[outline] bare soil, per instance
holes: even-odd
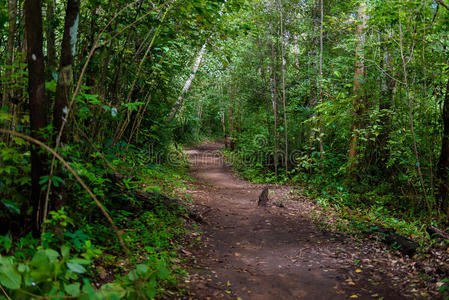
[[[270,186],[270,203],[277,202],[287,206],[283,208],[272,205],[265,207],[258,207],[257,202],[260,194],[265,186],[250,183],[239,179],[225,163],[218,151],[223,145],[211,143],[186,151],[191,163],[191,175],[197,179],[189,191],[202,218],[200,226],[202,240],[193,247],[184,250],[186,255],[194,258],[190,277],[187,281],[191,299],[385,299],[431,298],[429,295],[420,295],[418,290],[409,285],[411,279],[407,277],[412,264],[408,259],[392,255],[376,242],[360,241],[350,237],[322,230],[316,226],[311,217],[313,202],[309,199],[291,200],[288,196],[291,188],[283,186]],[[408,266],[401,269],[401,265]]]

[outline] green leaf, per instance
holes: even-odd
[[[57,262],[56,261],[59,256],[59,253],[56,251],[52,249],[45,249],[45,253],[47,256],[50,262],[51,263]]]
[[[32,266],[31,277],[32,277],[34,281],[42,281],[51,276],[52,274],[52,269],[53,265],[54,264],[50,263],[50,259],[47,254],[45,250],[38,250],[33,257],[30,263],[31,268]],[[49,252],[52,257],[53,253]]]
[[[135,281],[137,278],[137,272],[134,270],[133,270],[129,272],[127,276],[130,281]]]
[[[149,269],[147,265],[143,264],[138,264],[136,268],[137,274],[142,275],[148,273]]]
[[[156,294],[156,282],[155,280],[151,280],[146,286],[146,291],[145,291],[148,298],[151,299],[155,298]]]
[[[8,210],[15,214],[20,214],[20,210],[19,205],[15,202],[11,200],[3,199],[5,200],[1,200],[5,207],[9,209]]]
[[[66,264],[69,269],[74,272],[80,274],[82,274],[86,272],[86,269],[80,264],[76,262],[73,262],[73,260],[71,260],[66,263]]]
[[[46,82],[45,85],[46,90],[53,92],[53,93],[56,92],[57,83],[56,80],[51,80],[53,81]]]
[[[65,291],[71,296],[79,296],[81,291],[80,286],[82,285],[79,283],[72,283],[74,284],[69,284],[64,286]]]
[[[4,265],[0,265],[0,283],[5,287],[12,290],[19,289],[21,284],[21,277],[20,273],[17,272],[12,264],[8,264]]]
[[[116,296],[115,297],[120,299],[125,297],[126,295],[126,291],[120,284],[116,283],[108,283],[101,287],[101,289],[102,295],[108,299],[111,298],[112,300],[112,296]]]
[[[170,276],[170,271],[164,266],[160,265],[157,271],[157,274],[158,278],[162,280],[168,278],[169,274]]]
[[[63,258],[66,259],[69,257],[70,253],[70,247],[66,246],[68,245],[63,245],[61,248],[61,253]]]
[[[31,266],[37,268],[39,268],[47,266],[50,262],[50,261],[45,251],[46,250],[38,250],[33,257],[30,263]]]

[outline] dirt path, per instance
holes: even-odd
[[[405,298],[383,273],[353,263],[365,257],[354,258],[354,253],[363,253],[353,241],[348,242],[344,236],[339,236],[320,230],[307,218],[300,215],[297,209],[273,207],[259,208],[256,202],[264,186],[249,183],[238,179],[231,170],[214,151],[220,148],[221,144],[207,144],[195,149],[187,151],[192,165],[192,174],[198,181],[191,192],[196,206],[200,209],[203,220],[200,228],[204,233],[202,241],[198,246],[190,250],[195,257],[198,268],[191,271],[190,285],[192,299],[345,299],[353,298],[366,299],[401,299]],[[275,191],[281,194],[288,188],[280,187]]]

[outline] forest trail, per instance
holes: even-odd
[[[347,299],[351,298],[368,299],[405,299],[386,277],[374,277],[369,271],[357,269],[354,263],[354,253],[360,252],[353,243],[342,237],[318,229],[309,219],[300,215],[297,208],[281,208],[273,206],[263,208],[257,206],[257,200],[264,186],[246,182],[237,178],[229,167],[224,163],[218,151],[223,145],[210,143],[187,151],[192,167],[191,174],[198,180],[191,192],[196,205],[202,212],[203,221],[200,229],[204,232],[202,241],[198,247],[189,250],[196,257],[197,263],[189,280],[193,299]],[[282,194],[288,187],[270,187]],[[375,287],[371,282],[377,282]]]

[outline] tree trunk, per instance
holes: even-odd
[[[94,47],[95,41],[95,35],[98,31],[97,27],[96,22],[98,18],[98,14],[99,8],[93,8],[91,11],[91,20],[89,32],[88,37],[86,53],[87,53]],[[89,94],[95,94],[96,79],[95,72],[96,68],[93,63],[93,61],[91,61],[87,68],[86,73],[86,84],[89,88]],[[103,82],[105,77],[107,73],[107,69],[105,69],[100,76],[100,81]],[[110,57],[107,55],[105,61],[108,62]],[[88,57],[85,54],[84,57]]]
[[[56,89],[54,110],[53,113],[53,127],[57,134],[60,129],[63,122],[63,119],[67,117],[67,113],[69,100],[72,89],[73,77],[73,66],[76,47],[79,19],[80,0],[68,0],[67,4],[63,38],[61,48],[61,54],[59,70],[58,81]],[[66,136],[63,132],[59,141],[55,141],[58,147],[59,142],[66,142]]]
[[[441,207],[449,217],[449,79],[447,84],[445,97],[443,107],[442,117],[443,127],[442,146],[439,161],[437,167],[437,173],[439,180],[439,194],[441,203]]]
[[[276,68],[276,54],[274,42],[273,15],[271,15],[270,25],[270,31],[271,35],[269,39],[270,40],[271,54],[270,78],[270,83],[272,103],[274,122],[273,134],[274,140],[274,163],[275,175],[277,178],[278,170],[278,137],[277,133],[278,123],[278,110],[277,105],[278,107],[277,91]]]
[[[394,94],[395,83],[393,79],[384,74],[382,84],[381,91],[381,95],[379,105],[379,109],[381,113],[380,119],[381,131],[378,137],[378,164],[381,172],[385,172],[386,167],[389,157],[389,150],[387,144],[390,135],[391,129],[391,115],[390,111],[392,106]],[[383,60],[383,66],[386,71],[392,76],[394,75],[394,71],[392,59],[392,56],[388,49],[385,49]]]
[[[429,215],[432,213],[430,203],[427,197],[425,185],[422,173],[416,137],[414,126],[413,109],[412,99],[408,82],[407,62],[406,61],[403,46],[403,35],[400,10],[399,12],[399,32],[400,42],[399,44],[402,63],[404,80],[404,84],[406,89],[407,102],[409,118],[410,130],[412,136],[414,155],[415,153],[415,160],[416,168],[418,176],[422,190],[424,198],[428,211]]]
[[[293,36],[294,40],[294,47],[295,61],[295,65],[298,70],[299,70],[300,66],[299,59],[299,52],[298,37],[295,33]]]
[[[8,0],[8,12],[9,18],[8,29],[7,52],[6,54],[7,58],[6,64],[8,67],[5,72],[5,77],[8,82],[9,83],[4,85],[1,107],[4,107],[13,103],[11,101],[14,97],[14,91],[12,88],[13,84],[12,79],[12,75],[14,72],[13,68],[14,62],[14,53],[15,33],[16,29],[17,9],[17,4],[16,0]],[[9,107],[10,112],[12,107]]]
[[[15,57],[14,48],[16,27],[17,11],[17,4],[16,0],[8,0],[8,10],[9,20],[8,29],[7,52],[6,54],[7,58],[6,63],[5,78],[8,83],[4,85],[1,107],[3,108],[7,106],[9,111],[14,114],[17,107],[17,103],[14,103],[16,97],[13,85],[14,84],[12,76],[14,72],[14,63]],[[5,127],[14,127],[14,120],[12,120],[10,125],[6,125],[8,121],[6,121]],[[6,139],[9,140],[9,137]]]
[[[285,76],[285,69],[286,65],[285,50],[285,40],[283,24],[283,10],[282,4],[281,2],[279,7],[280,11],[281,43],[281,49],[282,65],[281,69],[282,77],[282,100],[283,108],[284,126],[285,152],[284,157],[285,173],[288,178],[288,159],[289,155],[288,148],[288,124],[286,106],[286,99]]]
[[[312,50],[310,52],[310,57],[309,61],[311,62],[310,67],[310,78],[314,78],[311,82],[309,106],[314,109],[317,104],[319,95],[318,96],[319,84],[319,67],[318,60],[319,62],[319,57],[316,50],[319,46],[319,40],[315,32],[316,25],[316,21],[318,17],[320,0],[317,0],[313,8],[311,17],[312,19],[312,26],[313,26],[311,42],[312,46]],[[309,138],[312,147],[316,139],[316,129],[314,128],[314,124],[313,122]],[[310,118],[315,122],[316,116],[315,111]]]
[[[322,104],[323,96],[323,90],[322,86],[323,76],[323,35],[324,13],[324,0],[320,0],[320,49],[319,70],[319,104]],[[322,139],[322,131],[321,120],[319,120],[319,139],[320,157],[323,162],[324,159],[324,149]]]
[[[28,87],[30,114],[31,137],[42,140],[41,130],[47,126],[46,113],[45,81],[43,47],[42,10],[42,2],[39,0],[25,0],[25,26],[27,46],[28,80]],[[44,173],[43,166],[44,158],[37,146],[31,146],[31,182],[32,186],[31,195],[31,202],[33,206],[33,235],[37,237],[40,233],[43,193],[39,184],[40,178]]]
[[[358,17],[360,24],[357,25],[356,34],[358,41],[356,47],[356,66],[354,75],[353,88],[354,95],[353,106],[353,115],[354,119],[351,128],[352,135],[349,147],[348,157],[349,163],[347,170],[346,169],[348,177],[352,177],[357,164],[358,149],[358,131],[361,125],[361,117],[364,107],[362,81],[364,74],[364,55],[363,50],[365,42],[365,35],[364,31],[366,27],[366,5],[363,1],[358,8]]]
[[[197,72],[202,61],[203,56],[206,50],[207,44],[207,40],[206,40],[200,50],[195,60],[191,73],[189,77],[186,81],[177,100],[173,106],[171,113],[169,117],[168,122],[169,124],[173,120],[181,106],[182,106],[185,94],[188,92],[192,83],[195,78]]]
[[[50,78],[52,72],[56,71],[56,57],[55,34],[55,15],[54,17],[55,4],[54,0],[48,0],[47,3],[46,19],[47,23],[47,31],[46,35],[47,39],[46,41],[47,45],[47,67]]]

